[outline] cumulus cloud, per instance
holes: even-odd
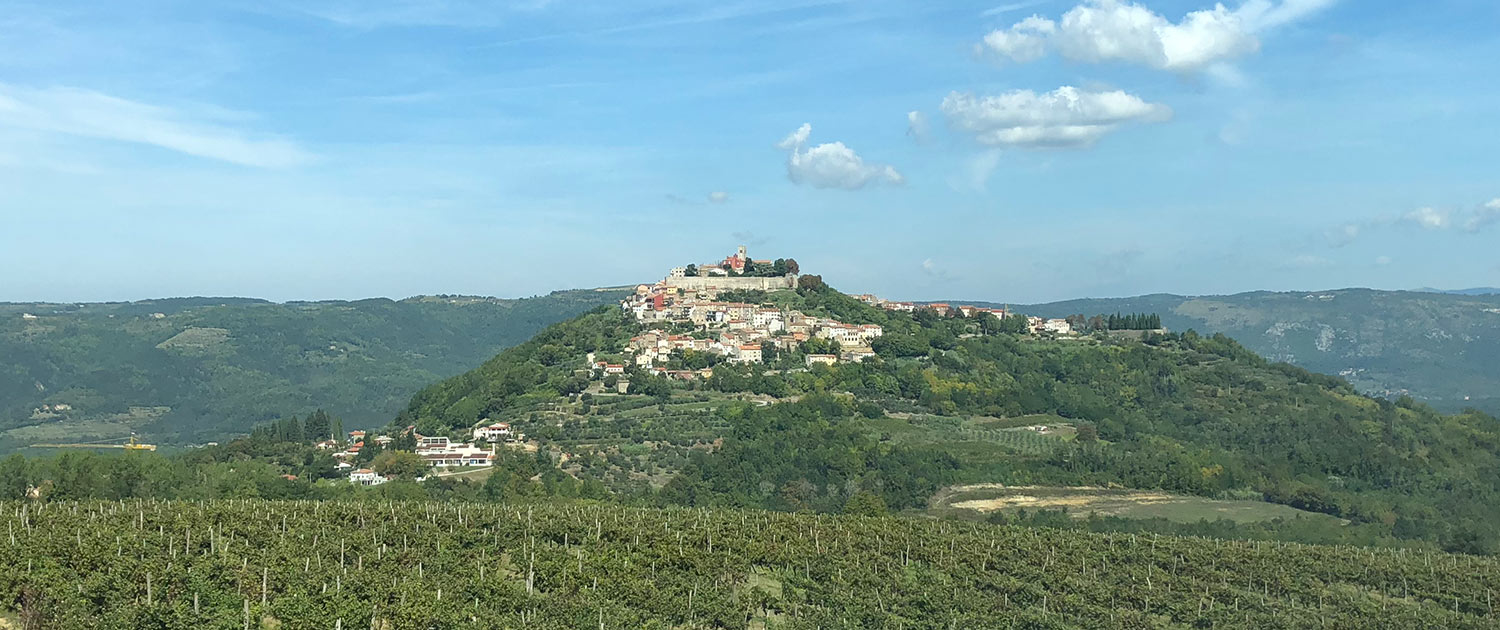
[[[993,31],[985,36],[981,48],[1020,64],[1036,60],[1051,50],[1070,60],[1093,63],[1115,61],[1139,64],[1154,68],[1185,73],[1196,72],[1230,60],[1257,52],[1261,46],[1257,34],[1304,18],[1332,4],[1335,0],[1250,0],[1233,11],[1221,5],[1188,13],[1176,23],[1140,4],[1117,0],[1088,0],[1064,13],[1058,21],[1038,16],[1029,17],[1007,28]]]
[[[1015,90],[998,95],[981,97],[966,93],[952,92],[944,99],[941,109],[954,127],[972,134],[979,142],[994,146],[1052,147],[1073,147],[1088,146],[1125,123],[1160,121],[1171,118],[1171,110],[1167,106],[1149,103],[1123,91],[1092,92],[1065,85],[1051,92],[1039,94],[1030,90]]]
[[[1053,21],[1033,15],[1005,30],[995,30],[985,36],[982,46],[1017,63],[1026,63],[1040,58],[1046,53],[1049,38],[1057,32],[1057,25]]]
[[[240,130],[215,122],[197,119],[181,111],[125,99],[90,90],[66,87],[33,89],[0,83],[0,125],[68,135],[155,146],[190,155],[254,167],[289,167],[309,161],[311,156],[292,142],[277,138],[254,137]]]
[[[826,143],[808,147],[811,130],[810,124],[805,123],[775,146],[790,153],[788,159],[788,177],[794,183],[810,185],[817,188],[840,188],[849,190],[860,189],[872,183],[904,184],[904,177],[890,165],[868,164],[850,148],[840,142]]]
[[[729,196],[728,192],[716,191],[708,194],[708,200],[712,203],[725,203],[729,201]]]

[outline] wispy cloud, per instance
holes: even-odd
[[[154,146],[190,155],[248,166],[272,168],[289,167],[309,162],[313,156],[291,141],[279,137],[255,136],[211,119],[224,117],[222,110],[214,117],[194,116],[178,110],[117,97],[91,90],[68,87],[29,88],[0,83],[0,125],[45,132]]]
[[[1460,231],[1473,234],[1481,232],[1496,224],[1500,224],[1500,197],[1468,210],[1455,210],[1444,208],[1424,207],[1396,216],[1379,217],[1360,222],[1351,222],[1325,230],[1324,235],[1331,247],[1342,247],[1352,243],[1370,232],[1388,228],[1404,228],[1435,232]]]
[[[977,97],[971,94],[954,92],[944,99],[941,109],[955,127],[972,134],[980,143],[995,146],[1050,147],[1087,147],[1124,123],[1161,121],[1170,118],[1172,110],[1164,105],[1150,103],[1123,91],[1096,92],[1065,86],[1048,93],[1039,94],[1029,90],[1015,90],[995,96]]]
[[[780,3],[754,2],[720,3],[711,5],[710,9],[695,12],[687,11],[669,12],[669,17],[655,17],[598,28],[544,33],[496,41],[480,46],[482,48],[507,46],[569,38],[586,38],[676,27],[686,27],[800,11],[834,5],[850,4],[853,0],[800,0]],[[661,15],[661,11],[652,15]]]
[[[999,5],[983,11],[980,14],[981,17],[993,17],[1009,13],[1039,6],[1051,3],[1054,0],[1030,0],[1028,1],[1016,2]]]

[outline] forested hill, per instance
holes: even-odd
[[[505,347],[519,343],[550,324],[622,297],[619,290],[578,290],[525,299],[500,299],[450,296],[344,301],[275,303],[245,298],[181,298],[122,303],[60,304],[0,304],[0,451],[35,442],[78,442],[125,436],[136,430],[151,442],[166,443],[222,439],[270,419],[326,408],[352,427],[384,423],[417,388],[471,368]]]
[[[1500,414],[1500,295],[1354,289],[1306,292],[1255,292],[1224,296],[1185,296],[1162,294],[1125,298],[1075,300],[1037,305],[1013,305],[1020,312],[1048,317],[1140,312],[1160,313],[1166,327],[1179,331],[1191,329],[1207,334],[1225,333],[1268,359],[1289,362],[1320,373],[1342,375],[1362,391],[1379,395],[1407,393],[1448,411],[1474,406]],[[955,299],[957,304],[986,304]]]
[[[1259,499],[1346,519],[1349,525],[1335,531],[1270,533],[1303,540],[1434,545],[1456,551],[1500,552],[1500,421],[1480,413],[1445,415],[1409,398],[1393,401],[1362,396],[1344,380],[1261,358],[1224,335],[1148,334],[1139,339],[1106,336],[1054,340],[1022,334],[993,316],[943,318],[927,310],[910,315],[871,308],[824,285],[763,295],[757,300],[849,322],[882,325],[885,333],[873,345],[877,356],[864,362],[806,367],[801,351],[770,353],[767,364],[714,365],[711,379],[672,382],[626,368],[630,394],[604,393],[586,367],[587,353],[625,360],[624,343],[642,327],[617,309],[604,308],[554,326],[470,372],[422,390],[392,426],[416,425],[423,433],[462,433],[483,420],[506,420],[569,458],[571,476],[598,481],[617,494],[642,493],[662,482],[656,498],[675,503],[837,511],[868,492],[892,509],[923,510],[941,487],[964,484],[1124,487],[1219,499]],[[724,398],[750,395],[782,401],[768,406],[743,405]],[[687,366],[704,358],[686,354],[675,360]]]

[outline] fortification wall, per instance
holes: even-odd
[[[789,274],[785,276],[773,277],[735,277],[713,276],[685,277],[667,277],[664,282],[668,287],[692,290],[714,289],[725,290],[759,290],[770,291],[796,288],[797,276]]]

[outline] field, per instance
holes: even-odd
[[[1445,554],[1032,529],[916,519],[823,516],[739,510],[645,509],[579,504],[497,505],[235,501],[0,504],[0,609],[40,628],[590,628],[1124,628],[1227,627],[1254,628],[1492,628],[1498,621],[1491,603],[1500,572],[1496,559]]]
[[[977,484],[947,489],[934,498],[933,510],[938,513],[965,512],[987,513],[1021,510],[1064,510],[1074,518],[1087,518],[1092,515],[1139,519],[1163,519],[1180,523],[1225,519],[1239,523],[1264,522],[1279,519],[1333,519],[1326,515],[1308,512],[1287,506],[1259,501],[1241,500],[1219,500],[1149,491],[1087,487],[1004,486],[996,484]]]

